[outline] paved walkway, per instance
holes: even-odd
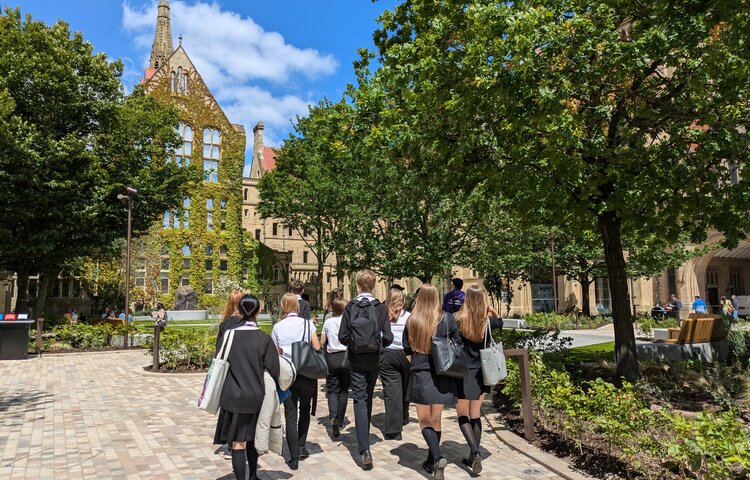
[[[135,370],[149,362],[143,351],[50,355],[23,361],[0,361],[0,479],[234,479],[230,462],[215,454],[212,443],[215,419],[194,406],[203,378],[197,375],[145,376]],[[343,480],[366,479],[424,479],[420,465],[426,455],[426,448],[414,419],[406,428],[402,441],[384,441],[380,429],[383,419],[383,404],[380,396],[375,402],[372,435],[375,470],[365,473],[356,464],[353,425],[347,426],[339,441],[333,442],[325,431],[327,410],[325,396],[320,394],[317,419],[313,419],[308,440],[310,458],[301,462],[299,471],[291,472],[280,457],[265,454],[260,461],[260,478],[265,480],[294,478]],[[483,445],[485,457],[483,478],[497,480],[559,478],[538,464],[504,444],[490,431],[485,430]],[[443,453],[449,461],[445,476],[450,479],[471,478],[460,462],[466,451],[465,443],[456,425],[455,409],[444,413]],[[350,404],[349,418],[353,418]]]

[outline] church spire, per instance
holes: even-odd
[[[173,52],[172,40],[170,24],[170,9],[168,0],[159,0],[156,30],[151,52],[149,67],[157,69],[164,65]]]

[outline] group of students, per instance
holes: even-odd
[[[306,337],[314,350],[324,348],[328,371],[326,381],[331,437],[337,440],[344,425],[349,393],[353,401],[355,434],[362,468],[370,471],[374,464],[369,441],[374,390],[378,377],[382,383],[385,405],[384,437],[389,440],[400,440],[403,428],[409,421],[410,404],[414,404],[420,428],[428,448],[427,457],[421,467],[435,479],[443,479],[447,461],[441,453],[442,413],[445,406],[456,406],[459,427],[467,442],[469,453],[463,461],[475,475],[482,471],[480,444],[482,430],[480,412],[484,397],[490,390],[483,380],[479,353],[493,329],[502,329],[502,319],[489,305],[485,291],[476,285],[470,287],[461,301],[452,301],[459,309],[454,315],[443,309],[439,291],[430,283],[422,285],[409,313],[406,308],[404,290],[396,284],[390,289],[384,304],[371,295],[377,278],[371,270],[362,270],[356,276],[358,295],[347,303],[341,290],[333,291],[328,300],[329,315],[325,320],[319,340],[312,321],[301,313],[304,304],[299,287],[282,297],[280,317],[270,336],[259,330],[255,321],[259,308],[258,299],[252,295],[231,297],[217,339],[217,352],[227,331],[238,330],[229,357],[229,374],[222,393],[214,443],[231,443],[233,467],[236,477],[244,480],[248,467],[251,479],[257,478],[258,454],[254,447],[255,431],[264,394],[264,371],[278,378],[280,356],[292,361],[292,344]],[[305,443],[317,398],[317,380],[298,375],[289,389],[289,394],[283,402],[286,427],[286,442],[290,469],[297,470],[300,462],[309,456]],[[447,336],[463,348],[470,373],[461,379],[438,375],[431,354],[432,336]]]

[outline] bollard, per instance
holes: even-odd
[[[164,330],[164,326],[160,325],[153,325],[152,328],[154,328],[154,338],[153,357],[152,372],[157,372],[159,369],[160,345],[160,333]]]
[[[40,357],[42,353],[43,341],[43,330],[44,318],[38,318],[36,326],[35,349],[36,352]]]

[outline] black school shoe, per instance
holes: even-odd
[[[298,458],[300,461],[305,459],[309,457],[310,456],[305,446],[300,446],[299,450],[299,454]]]
[[[482,470],[482,460],[481,453],[478,451],[472,455],[468,458],[464,458],[463,461],[464,465],[466,465],[471,468],[473,476],[479,474]]]
[[[332,438],[336,439],[340,437],[340,428],[338,419],[334,418],[331,422]]]
[[[428,461],[429,460],[425,460],[422,464],[423,469],[429,474],[432,475],[434,471],[434,465],[433,463]]]
[[[372,470],[373,466],[373,460],[371,454],[369,450],[365,450],[361,455],[362,467],[365,471]]]
[[[400,433],[393,433],[391,434],[384,434],[385,439],[390,440],[398,440],[398,441],[402,440],[402,434]]]
[[[445,458],[441,457],[434,465],[433,480],[444,480],[445,476],[444,475],[444,470],[447,465],[447,461]]]

